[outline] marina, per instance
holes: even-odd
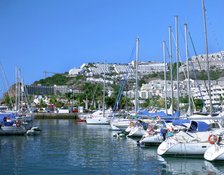
[[[109,125],[87,125],[83,122],[76,122],[75,120],[47,119],[45,120],[35,120],[35,124],[39,126],[42,130],[42,134],[35,136],[1,136],[0,139],[0,163],[0,172],[3,174],[30,174],[34,175],[45,174],[51,175],[56,174],[64,174],[68,175],[73,174],[150,174],[154,175],[163,174],[216,174],[220,174],[224,173],[224,169],[221,163],[207,161],[203,159],[163,157],[157,155],[157,147],[143,148],[137,146],[136,139],[121,137],[114,137],[115,131],[111,131]]]
[[[224,174],[224,52],[219,41],[224,41],[221,37],[223,24],[219,21],[221,8],[224,4],[221,0],[215,2],[202,0],[193,2],[179,2],[175,1],[163,2],[158,1],[150,2],[146,0],[139,2],[90,2],[69,0],[65,2],[60,0],[56,2],[46,1],[22,1],[18,3],[9,3],[4,0],[1,3],[0,20],[2,26],[0,30],[1,59],[8,60],[0,65],[2,81],[0,89],[0,175],[75,175],[96,175],[121,175],[125,174],[136,175],[148,174],[153,175],[177,175],[182,174],[199,175]],[[43,69],[44,78],[38,74]],[[15,72],[9,67],[15,65]],[[25,68],[24,74],[20,68]],[[215,30],[219,31],[216,37]],[[30,77],[25,82],[26,76]],[[175,18],[171,21],[171,16]],[[6,76],[10,77],[10,82]]]

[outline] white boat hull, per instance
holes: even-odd
[[[86,118],[86,123],[89,125],[109,125],[110,123],[108,118],[104,117],[95,117],[91,118]]]
[[[128,137],[141,137],[148,132],[144,129],[142,128],[144,127],[139,127],[137,126],[132,129],[131,130],[128,135]]]
[[[158,134],[152,135],[150,135],[141,139],[139,142],[140,146],[144,146],[142,147],[148,146],[152,146],[161,144],[163,142],[163,138],[160,134],[159,132]]]
[[[209,161],[222,160],[224,160],[224,145],[215,145],[217,144],[213,145],[206,150],[204,154],[204,158]]]
[[[157,153],[160,155],[172,155],[176,156],[193,157],[203,157],[203,156],[205,152],[211,145],[210,143],[206,142],[197,142],[197,141],[189,143],[182,143],[178,142],[175,140],[171,138],[168,138],[160,144],[157,150]]]
[[[0,131],[0,135],[23,135],[27,132],[26,131],[25,127],[21,126],[18,127],[13,125],[14,126],[1,126]]]
[[[110,121],[111,128],[112,130],[116,130],[125,131],[128,127],[130,123],[130,120],[128,119],[120,119],[116,120],[116,118],[114,121],[114,119]]]

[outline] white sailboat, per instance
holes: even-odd
[[[212,123],[208,124],[204,122],[201,122],[191,121],[190,127],[189,127],[188,131],[184,132],[185,131],[181,131],[178,133],[174,134],[174,136],[168,138],[160,144],[156,152],[160,155],[185,156],[183,157],[203,157],[203,156],[205,152],[211,145],[209,142],[210,135],[217,134],[224,131],[222,127],[219,123]]]
[[[110,120],[110,122],[111,130],[116,131],[125,131],[128,127],[131,121],[130,119],[120,118],[114,118]]]
[[[215,161],[219,160],[220,162],[220,160],[223,161],[224,159],[224,145],[222,144],[215,144],[211,146],[205,151],[204,156],[204,158],[209,161]]]
[[[126,131],[124,132],[129,133],[134,126],[135,121],[132,119],[123,118],[119,118],[115,119],[116,118],[111,118],[110,125],[112,130],[117,130]],[[135,69],[135,81],[136,79],[135,85],[136,83],[135,90],[135,109],[134,114],[136,117],[138,110],[138,65],[139,49],[139,39],[137,36],[136,41],[136,52]]]
[[[138,67],[139,51],[139,39],[137,36],[136,41],[136,52],[135,69],[135,108],[134,115],[137,116],[139,111],[139,106],[138,83]],[[130,127],[128,127],[125,131],[129,134],[126,136],[131,137],[142,137],[147,132],[144,126],[143,127],[144,123],[140,120],[138,121],[136,121],[134,125],[130,125]]]
[[[222,138],[224,133],[220,133],[219,135],[214,135],[210,136],[210,142],[211,146],[206,150],[204,154],[204,158],[209,161],[215,161],[220,160],[218,161],[222,160],[223,162],[224,158],[224,141],[223,143]]]
[[[133,128],[131,128],[131,129],[127,136],[130,137],[141,137],[147,133],[147,131],[146,131],[148,123],[146,123],[140,120],[138,120],[135,124]]]
[[[106,84],[105,79],[105,69],[104,71],[104,75],[103,90],[103,110],[99,110],[94,113],[91,115],[87,117],[86,118],[86,123],[89,125],[109,125],[110,123],[110,117],[108,117],[112,115],[112,111],[107,111],[106,113],[105,108],[105,82]]]
[[[109,116],[113,114],[112,113],[111,111],[105,112],[107,111],[98,110],[96,111],[90,115],[86,117],[86,123],[90,125],[108,125],[110,124],[110,120]]]

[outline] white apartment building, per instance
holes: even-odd
[[[79,68],[74,68],[69,70],[69,74],[70,76],[74,76],[80,74],[80,72],[83,70]]]
[[[220,52],[209,54],[208,55],[209,64],[211,68],[214,67],[218,69],[224,69],[224,51],[220,51]],[[202,55],[192,56],[191,58],[191,62],[193,63],[195,71],[196,70],[207,70],[207,61],[206,54],[200,54]],[[180,71],[182,71],[186,70],[186,64],[187,66],[186,62],[181,66]],[[189,69],[191,70],[193,69],[191,64],[190,63]]]
[[[159,72],[163,72],[166,65],[166,69],[168,69],[167,63],[165,66],[165,63],[148,62],[139,62],[138,66],[138,70],[140,74],[144,75],[145,74],[155,73]],[[132,64],[134,68],[134,60],[132,63]]]
[[[117,76],[128,73],[130,74],[134,74],[135,70],[134,60],[131,63],[127,64],[107,64],[101,63],[87,64],[83,64],[79,69],[75,68],[69,70],[69,75],[76,75],[82,72],[85,72],[87,76],[102,75],[103,73],[108,74],[114,74],[112,73],[118,74]],[[164,63],[148,62],[139,62],[138,65],[138,70],[141,75],[153,73],[160,72],[164,71]],[[168,67],[166,63],[166,67],[168,70]]]
[[[212,85],[211,88],[211,95],[212,105],[218,107],[222,106],[222,99],[221,101],[222,97],[224,100],[224,86],[216,85]],[[206,107],[210,107],[210,99],[208,93],[208,92],[205,87],[206,86],[202,85],[200,90],[197,88],[194,89],[193,97],[197,99],[201,99],[201,98],[203,99],[206,106]]]

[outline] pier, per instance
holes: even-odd
[[[78,113],[35,113],[34,116],[35,119],[78,119],[79,117],[78,118]]]

